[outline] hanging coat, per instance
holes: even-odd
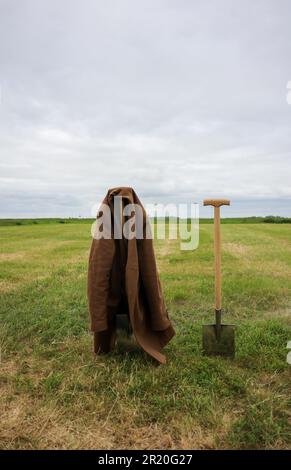
[[[145,211],[133,188],[121,187],[109,190],[102,204],[109,206],[111,215],[110,238],[93,237],[89,258],[88,279],[88,294],[91,329],[94,334],[94,350],[96,354],[109,352],[114,348],[116,337],[116,315],[128,313],[134,336],[141,348],[160,363],[165,363],[167,358],[160,352],[175,334],[166,310],[154,253],[152,238],[145,238],[149,225]],[[117,239],[113,237],[114,223],[114,209],[113,204],[114,196],[120,196],[124,206],[128,204],[137,204],[143,213],[143,237],[139,239],[137,235],[128,239],[122,233],[122,238]]]

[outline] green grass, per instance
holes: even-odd
[[[225,321],[237,324],[236,341],[237,354],[235,360],[203,357],[201,353],[201,325],[213,319],[213,278],[212,225],[200,225],[200,247],[193,252],[180,252],[178,240],[155,240],[155,249],[168,309],[178,334],[166,349],[167,365],[158,367],[132,343],[122,340],[112,354],[95,358],[92,353],[92,338],[89,332],[86,292],[88,254],[90,243],[90,222],[61,224],[52,223],[0,226],[1,359],[0,370],[0,447],[5,449],[16,448],[33,449],[46,448],[205,448],[290,448],[290,366],[286,363],[287,341],[291,339],[291,233],[289,225],[263,224],[227,224],[223,226],[223,298]]]
[[[10,218],[4,219],[6,218],[0,218],[0,227],[9,226],[35,225],[52,224],[60,223],[61,224],[68,224],[85,223],[83,224],[93,223],[94,219],[88,218],[33,218],[35,219],[24,218],[14,219]]]
[[[27,218],[13,219],[9,219],[0,218],[0,227],[8,226],[12,226],[52,224],[60,223],[61,224],[87,224],[95,222],[93,218],[80,218],[37,218],[31,219]],[[221,224],[256,224],[265,222],[270,223],[291,223],[291,218],[282,217],[274,216],[269,216],[265,217],[251,217],[221,218]],[[211,218],[200,218],[200,224],[213,224],[213,219]],[[166,217],[166,223],[168,223],[170,219]],[[157,220],[153,218],[152,220]]]

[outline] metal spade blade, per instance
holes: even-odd
[[[221,310],[216,311],[216,324],[207,324],[202,326],[202,345],[204,354],[210,356],[214,356],[218,355],[221,356],[234,358],[235,354],[235,326],[230,324],[221,324]]]

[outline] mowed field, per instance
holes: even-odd
[[[5,449],[158,449],[289,448],[291,441],[290,428],[291,366],[287,364],[287,341],[291,339],[291,226],[266,224],[227,224],[222,226],[223,246],[223,300],[225,321],[237,324],[236,339],[236,360],[203,357],[201,351],[201,325],[213,319],[213,225],[200,225],[200,245],[196,251],[179,251],[179,240],[155,241],[157,259],[169,314],[175,325],[177,335],[165,350],[168,360],[166,366],[157,366],[132,344],[121,342],[112,354],[95,358],[92,353],[92,337],[88,329],[88,316],[86,292],[88,255],[90,244],[90,223],[53,224],[0,227],[0,295],[1,331],[0,396],[0,448]]]

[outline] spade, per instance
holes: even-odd
[[[222,199],[210,199],[204,200],[203,205],[206,206],[210,205],[214,207],[214,243],[215,265],[215,324],[209,324],[203,325],[202,330],[203,335],[202,339],[203,347],[203,354],[210,356],[222,356],[234,358],[235,354],[235,329],[234,325],[221,323],[221,318],[222,314],[221,307],[221,244],[220,221],[220,207],[223,205],[230,205],[230,201]]]

